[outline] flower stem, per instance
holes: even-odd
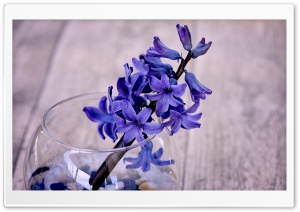
[[[125,149],[124,151],[116,152],[112,153],[109,155],[98,169],[94,175],[90,178],[89,183],[91,186],[92,184],[92,190],[98,190],[110,173],[118,163],[127,151]],[[115,149],[122,147],[123,147],[123,141],[124,135],[123,135],[114,148]],[[127,146],[131,146],[135,139],[132,140],[132,141],[127,144],[125,145]]]
[[[180,64],[175,74],[175,79],[178,80],[181,76],[185,70],[186,65],[187,65],[190,60],[192,56],[191,52],[190,50],[185,59],[182,59]]]
[[[109,154],[105,160],[101,165],[96,172],[89,180],[89,184],[92,185],[92,190],[98,190],[110,173],[118,163],[127,151],[128,150],[123,150],[125,151],[116,152]],[[124,147],[123,145],[123,141],[124,135],[123,135],[114,147],[114,149],[121,148],[119,147]],[[156,102],[151,102],[148,107],[152,109],[152,114],[155,110],[155,108]],[[130,146],[131,146],[135,139],[133,139],[133,140],[125,145],[125,147]]]

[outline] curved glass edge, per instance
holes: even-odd
[[[103,153],[104,152],[118,152],[127,151],[135,148],[140,146],[146,142],[150,141],[151,140],[155,137],[155,134],[150,136],[146,139],[133,145],[126,147],[122,147],[111,149],[92,149],[77,147],[66,143],[54,137],[48,130],[46,126],[46,120],[49,115],[57,108],[64,103],[69,101],[75,99],[90,95],[97,95],[101,94],[106,95],[106,93],[102,92],[95,92],[91,93],[87,93],[74,96],[63,100],[57,103],[48,109],[43,117],[42,124],[42,129],[44,134],[52,140],[58,143],[75,151],[83,153],[99,152]]]

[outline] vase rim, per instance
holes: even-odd
[[[42,123],[42,127],[45,135],[47,136],[52,140],[74,151],[84,152],[88,153],[97,152],[103,153],[112,152],[118,152],[127,151],[131,149],[133,149],[140,146],[146,142],[150,141],[151,140],[156,136],[155,134],[149,135],[150,136],[146,139],[142,141],[132,145],[125,147],[112,148],[102,149],[95,149],[79,147],[74,145],[69,144],[57,138],[51,133],[47,127],[46,121],[50,114],[53,112],[62,105],[67,102],[90,95],[97,95],[101,94],[105,95],[108,93],[102,92],[93,92],[89,93],[86,93],[70,97],[62,100],[50,107],[46,112],[43,117]],[[113,143],[116,143],[119,139],[118,140]]]

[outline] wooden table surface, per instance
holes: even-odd
[[[187,69],[197,75],[201,82],[210,88],[214,93],[201,103],[200,110],[203,114],[200,129],[180,132],[174,136],[181,160],[182,170],[182,190],[286,190],[286,25],[285,21],[234,20],[230,21],[205,20],[201,21],[151,21],[147,20],[139,21],[65,21],[55,20],[29,21],[14,21],[13,32],[13,189],[20,190],[24,189],[23,174],[23,167],[25,152],[34,129],[41,121],[44,114],[49,107],[61,100],[76,95],[90,92],[105,91],[109,85],[115,85],[117,76],[123,76],[123,64],[127,62],[132,66],[131,58],[145,52],[152,44],[153,36],[159,36],[166,45],[186,54],[180,43],[175,26],[177,23],[188,25],[192,35],[194,46],[204,37],[214,43],[207,54],[196,60],[189,63]]]

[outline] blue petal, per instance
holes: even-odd
[[[163,119],[168,119],[170,116],[170,110],[167,111],[162,113],[161,116]]]
[[[162,68],[168,71],[169,71],[173,70],[172,66],[170,64],[166,64],[162,63],[161,59],[158,57],[149,56],[142,54],[141,54],[139,58],[142,60],[142,59],[146,61],[145,62],[149,64],[152,68]]]
[[[177,119],[174,123],[172,127],[171,128],[171,135],[172,135],[178,132],[180,128],[182,123],[181,119]]]
[[[191,35],[187,26],[186,25],[182,26],[179,25],[181,24],[177,24],[176,26],[180,39],[181,42],[185,50],[190,51],[192,47],[191,36]]]
[[[100,138],[105,139],[105,137],[103,132],[103,128],[105,123],[101,123],[99,124],[97,130],[98,128],[98,134],[102,137]]]
[[[143,129],[145,133],[150,134],[156,134],[161,132],[164,128],[164,124],[159,124],[146,122],[143,126]]]
[[[143,172],[145,172],[149,171],[151,167],[150,166],[150,157],[152,149],[153,146],[151,142],[147,142],[146,145],[145,143],[143,148],[142,146],[142,162],[143,160],[142,166],[141,168]]]
[[[124,63],[125,75],[125,81],[129,84],[131,84],[131,80],[130,75],[133,71],[132,67],[129,67],[128,63],[126,63],[125,65]]]
[[[146,86],[149,85],[149,81],[148,80],[143,82],[139,85],[138,89],[135,89],[134,95],[137,96],[139,96],[143,91]]]
[[[125,100],[117,100],[113,101],[111,105],[111,109],[113,112],[114,113],[118,111],[122,110],[124,102],[123,104],[123,101]]]
[[[131,104],[127,101],[125,101],[127,100],[123,101],[123,107],[122,111],[124,116],[126,119],[127,120],[132,121],[136,120],[136,113],[134,109]]]
[[[141,96],[136,96],[132,95],[132,99],[135,105],[133,106],[142,107],[146,105],[146,101],[145,98],[144,98]]]
[[[123,125],[119,126],[121,125],[118,126],[116,130],[118,131],[116,132],[122,133],[127,132],[134,126],[133,122],[128,122],[130,123],[127,123]]]
[[[183,103],[174,98],[173,95],[169,95],[168,100],[168,104],[175,107],[179,105],[179,104],[183,104]]]
[[[98,106],[101,112],[104,113],[108,113],[107,109],[107,105],[106,100],[107,102],[107,98],[108,97],[104,96],[100,99]]]
[[[107,124],[104,126],[104,130],[107,136],[111,138],[113,141],[117,140],[117,137],[115,133],[114,134],[113,124]]]
[[[156,51],[161,54],[161,58],[162,57],[168,58],[172,60],[176,60],[181,58],[180,54],[175,50],[173,50],[164,45],[156,35],[154,38],[153,44]]]
[[[169,77],[165,74],[164,73],[161,77],[161,81],[163,85],[164,88],[170,88],[170,82]]]
[[[140,159],[140,158],[126,157],[128,158],[124,158],[123,161],[124,162],[137,163]]]
[[[145,138],[142,132],[142,128],[141,127],[137,127],[137,131],[136,136],[137,141],[140,142],[144,140],[145,140]]]
[[[160,93],[156,94],[145,94],[145,98],[153,101],[156,101],[162,98],[164,95],[163,93]]]
[[[188,120],[187,118],[183,116],[182,119],[182,126],[186,129],[200,128],[201,125],[198,123],[197,122]]]
[[[181,117],[181,113],[179,113],[179,112],[174,110],[170,110],[172,120],[173,119],[179,119]]]
[[[168,100],[168,98],[164,95],[163,97],[156,102],[156,113],[158,117],[160,117],[162,113],[167,111],[169,107]]]
[[[168,120],[167,122],[163,123],[165,127],[168,127],[174,124],[176,120],[172,119]]]
[[[142,162],[143,162],[140,158],[137,162],[130,164],[125,167],[128,169],[136,169],[142,166]]]
[[[138,128],[135,126],[133,126],[130,130],[126,132],[123,140],[123,144],[125,145],[133,140],[136,136],[138,132]]]
[[[158,160],[154,160],[150,161],[155,165],[160,166],[165,166],[170,165],[175,163],[175,162],[172,158],[171,160],[163,161]]]
[[[132,60],[133,64],[138,71],[143,73],[145,76],[149,71],[149,65],[142,63],[144,62],[139,61],[135,58],[132,58]]]
[[[212,91],[199,82],[195,75],[193,73],[187,72],[185,76],[185,80],[187,84],[189,87],[191,95],[193,102],[199,102],[199,98],[204,99],[206,98],[206,94],[211,94],[212,92]]]
[[[150,165],[150,161],[146,160],[144,160],[141,168],[143,172],[146,172],[150,170],[151,169]]]
[[[150,47],[147,51],[146,55],[148,56],[157,57],[161,57],[164,56],[160,53],[156,51],[154,47]]]
[[[186,117],[187,120],[192,121],[197,121],[201,118],[202,114],[203,113],[200,113],[192,115],[187,114]]]
[[[163,152],[163,148],[159,148],[156,152],[153,153],[151,157],[156,160],[161,158],[161,155],[162,157],[164,150]]]
[[[109,114],[105,114],[101,113],[101,112],[98,108],[92,107],[86,106],[88,107],[84,107],[83,110],[89,119],[94,122],[98,122],[112,123],[114,122],[113,117],[113,116]]]
[[[153,76],[151,76],[149,77],[150,81],[150,86],[153,91],[158,92],[162,92],[165,87],[161,81],[155,77]]]
[[[127,86],[126,81],[124,77],[120,78],[119,78],[117,82],[117,89],[120,95],[124,97],[128,97],[130,92],[128,85]]]
[[[202,38],[200,42],[198,44],[192,51],[192,58],[194,59],[201,55],[203,55],[207,52],[210,47],[212,43],[213,42],[210,42],[206,44],[205,42],[205,38]]]
[[[196,112],[200,105],[200,103],[196,103],[194,104],[187,109],[186,108],[185,113],[192,113]]]
[[[173,95],[177,97],[178,97],[182,96],[185,92],[185,91],[187,84],[185,83],[178,85],[171,85]]]
[[[140,122],[142,124],[143,124],[147,121],[150,116],[152,112],[153,111],[149,108],[144,108],[146,109],[141,110],[138,114],[136,118],[136,120]]]
[[[170,85],[178,85],[178,81],[176,79],[172,78],[169,79]]]
[[[158,68],[152,68],[152,66],[149,72],[149,76],[152,75],[160,79],[163,73],[164,74],[169,74],[169,72],[165,69],[160,67]]]
[[[209,88],[205,87],[202,83],[201,84],[198,80],[195,82],[199,89],[199,90],[203,91],[205,94],[211,94],[212,92]]]

